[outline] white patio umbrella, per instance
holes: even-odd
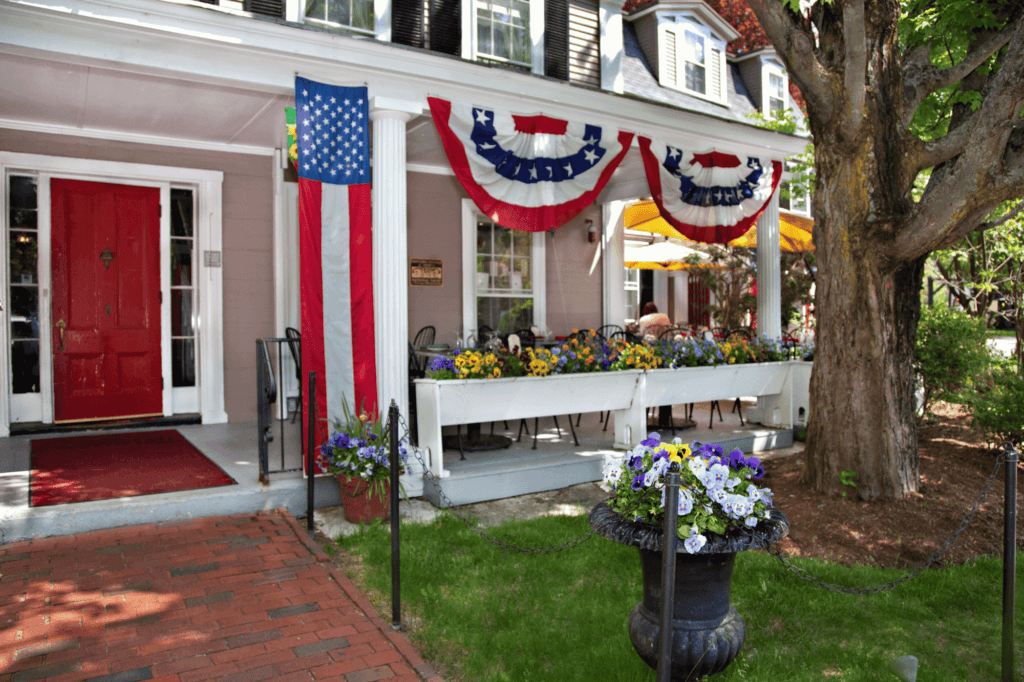
[[[663,241],[639,247],[625,247],[624,252],[624,263],[626,268],[649,269],[656,269],[674,271],[709,265],[709,257],[706,253],[669,241]]]

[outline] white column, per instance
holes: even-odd
[[[770,200],[768,206],[757,222],[756,270],[757,274],[757,336],[765,335],[774,340],[781,339],[781,302],[779,199],[778,189]]]
[[[403,417],[408,418],[408,273],[406,151],[406,122],[423,111],[419,104],[387,98],[373,97],[370,103],[370,116],[372,123],[372,203],[374,322],[378,398],[381,411],[385,411],[394,399]]]
[[[624,271],[624,213],[627,201],[615,200],[602,205],[602,295],[602,324],[624,325],[625,316]]]

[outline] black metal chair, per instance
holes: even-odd
[[[519,337],[521,349],[530,348],[536,348],[536,336],[531,329],[520,329],[514,333]]]
[[[436,331],[434,326],[428,325],[420,329],[417,333],[413,342],[414,349],[421,349],[434,343],[435,339]]]
[[[732,330],[726,330],[724,336],[723,341],[728,341],[734,339],[749,340],[753,338],[753,332],[747,328],[739,328]],[[741,422],[741,426],[746,424],[742,412],[742,405],[740,397],[735,398],[731,412],[738,413]],[[723,421],[719,401],[715,400],[711,404],[709,428],[712,428],[714,411],[717,409],[719,415],[720,421]]]
[[[632,344],[642,343],[642,339],[631,332],[623,330],[623,331],[614,332],[608,339],[609,341],[618,340],[622,340]]]
[[[301,333],[297,330],[291,327],[286,327],[285,332],[288,341],[288,345],[295,365],[298,390],[296,409],[292,414],[291,423],[294,423],[296,418],[302,411],[302,374],[301,351]]]
[[[603,340],[609,339],[613,333],[624,331],[622,327],[618,325],[611,324],[600,327],[596,330],[596,334]]]

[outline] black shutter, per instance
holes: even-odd
[[[249,12],[256,14],[280,19],[284,19],[284,0],[244,0],[244,9]]]
[[[569,26],[568,0],[545,0],[544,6],[545,16],[545,32],[544,36],[545,52],[545,75],[563,80],[569,80],[569,48],[568,44]]]
[[[423,0],[392,0],[392,42],[403,45],[423,48]]]
[[[462,48],[461,21],[461,0],[429,0],[430,50],[460,57]]]

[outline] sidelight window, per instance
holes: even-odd
[[[12,393],[16,394],[39,393],[40,382],[39,341],[40,336],[39,309],[37,179],[33,176],[13,175],[8,178],[7,190],[9,255],[9,283]]]

